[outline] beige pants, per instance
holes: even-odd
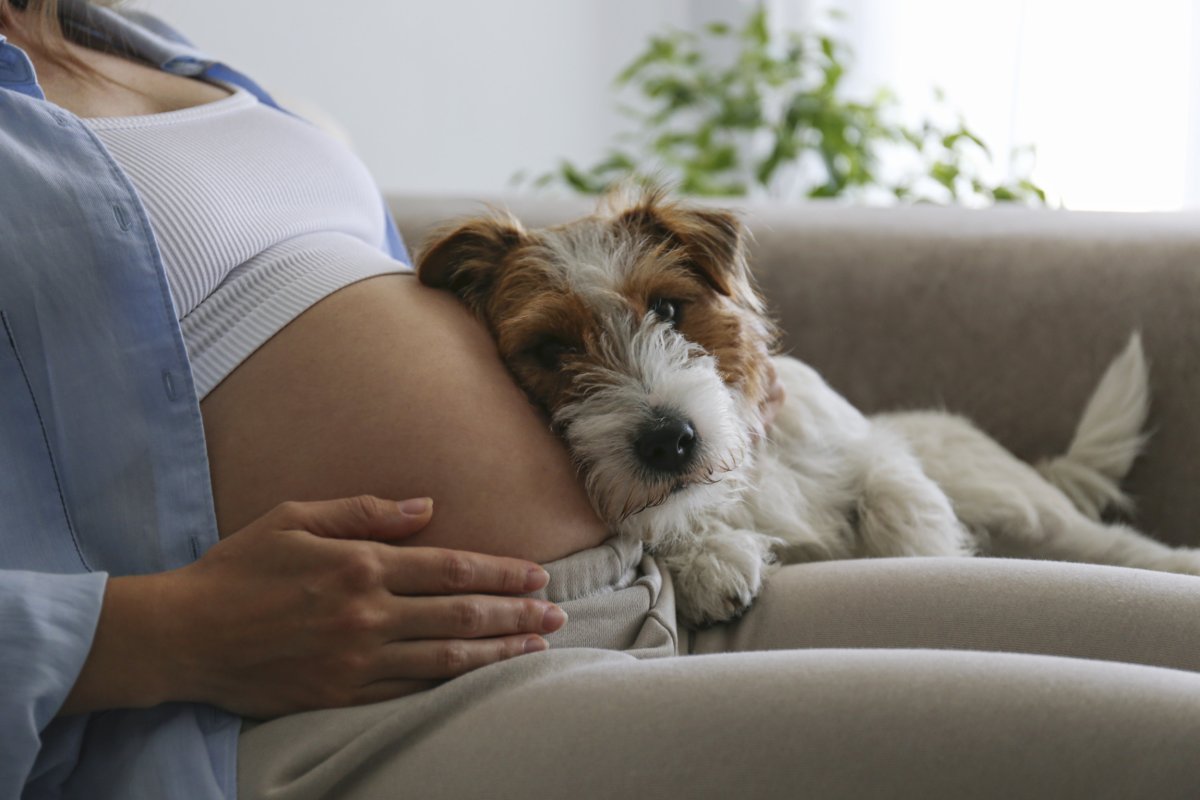
[[[551,599],[562,602],[572,617],[549,651],[490,666],[420,695],[371,706],[301,714],[246,728],[241,737],[239,783],[242,798],[373,800],[377,798],[793,798],[1200,798],[1200,579],[1135,570],[1056,563],[977,559],[900,559],[838,562],[787,567],[774,574],[763,596],[740,622],[700,632],[675,631],[670,582],[633,548],[611,543],[551,565]]]

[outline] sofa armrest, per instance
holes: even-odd
[[[743,214],[753,235],[751,266],[785,333],[784,350],[812,364],[839,391],[864,411],[939,407],[968,416],[1020,457],[1030,460],[1064,451],[1095,383],[1134,329],[1141,330],[1151,366],[1153,439],[1124,485],[1139,503],[1136,525],[1167,542],[1200,546],[1200,224],[1198,214],[1109,214],[1005,208],[974,210],[925,206],[881,209],[810,203],[790,206],[743,204]],[[433,224],[484,210],[485,203],[457,199],[397,196],[391,204],[410,246],[417,244]],[[534,227],[563,221],[591,211],[591,201],[514,195],[489,199]]]

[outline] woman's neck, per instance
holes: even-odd
[[[29,21],[23,12],[11,10],[1,24],[0,31],[29,55],[37,72],[38,82],[48,100],[81,117],[138,116],[168,112],[213,102],[229,95],[228,91],[215,85],[166,73],[154,67],[112,54],[90,49],[66,39],[40,45],[29,31]],[[71,60],[80,66],[73,68]]]

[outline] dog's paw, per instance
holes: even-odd
[[[739,530],[706,537],[688,552],[675,554],[665,559],[674,579],[677,612],[684,624],[694,627],[703,627],[731,620],[745,612],[761,591],[768,566],[773,560],[771,553],[772,538]]]

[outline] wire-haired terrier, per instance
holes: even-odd
[[[516,219],[500,213],[469,220],[435,235],[417,259],[422,282],[454,292],[486,323],[509,370],[569,446],[597,514],[617,533],[638,537],[664,560],[674,579],[680,616],[692,626],[725,621],[743,612],[760,591],[770,563],[860,557],[1001,555],[1083,561],[1200,574],[1200,552],[1169,547],[1122,525],[1100,521],[1104,508],[1130,504],[1118,485],[1142,446],[1148,403],[1147,367],[1137,335],[1100,380],[1067,454],[1034,467],[1018,460],[963,418],[939,411],[864,416],[800,360],[772,354],[777,338],[746,264],[746,232],[736,216],[723,210],[685,205],[654,189],[612,194],[592,216],[542,230],[526,231]],[[787,394],[766,432],[765,419],[776,376]]]

